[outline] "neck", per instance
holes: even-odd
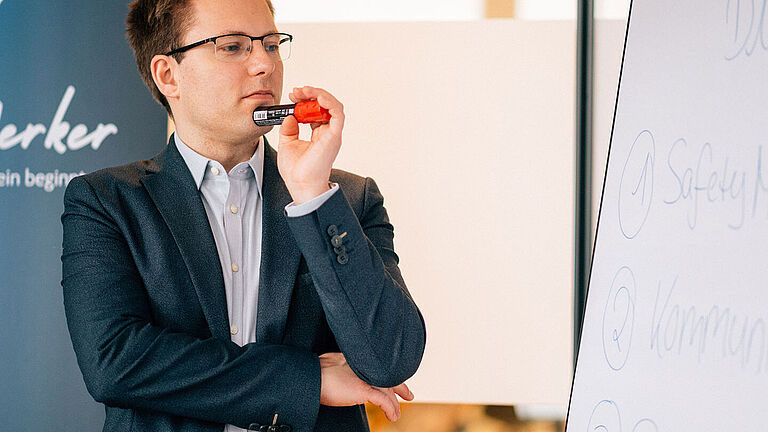
[[[254,139],[238,142],[230,142],[205,138],[185,130],[180,130],[177,128],[176,132],[181,140],[184,143],[197,153],[205,157],[219,162],[228,173],[238,163],[250,160],[257,148],[260,136]]]

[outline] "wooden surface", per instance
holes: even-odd
[[[511,18],[515,17],[515,0],[485,0],[485,18]]]

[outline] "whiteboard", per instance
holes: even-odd
[[[635,0],[632,4],[597,233],[584,325],[567,421],[567,431],[637,432],[703,430],[765,430],[764,408],[768,402],[768,289],[768,247],[768,147],[768,35],[765,31],[766,1],[713,0],[699,1]]]

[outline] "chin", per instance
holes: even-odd
[[[274,126],[256,126],[254,125],[256,129],[258,136],[261,136],[266,134],[273,130]]]
[[[248,130],[246,134],[250,139],[255,139],[270,132],[275,126],[256,126],[249,118]]]

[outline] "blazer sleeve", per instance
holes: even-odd
[[[291,424],[295,430],[312,430],[318,413],[320,389],[320,368],[317,356],[309,351],[287,346],[251,344],[241,347],[229,341],[212,338],[203,339],[153,324],[150,303],[125,238],[100,202],[97,194],[85,178],[76,178],[69,184],[64,197],[63,229],[62,280],[66,318],[76,356],[88,390],[96,400],[110,406],[157,411],[174,415],[247,428],[250,423],[271,424],[273,414],[278,413],[282,424]]]
[[[305,216],[288,218],[288,223],[295,239],[307,263],[330,327],[340,348],[354,372],[363,380],[374,386],[392,387],[402,383],[416,372],[424,352],[426,332],[423,318],[407,289],[398,267],[399,260],[393,245],[394,232],[383,204],[383,198],[375,182],[366,177],[362,195],[362,213],[359,219],[343,193],[335,193],[316,211]]]

